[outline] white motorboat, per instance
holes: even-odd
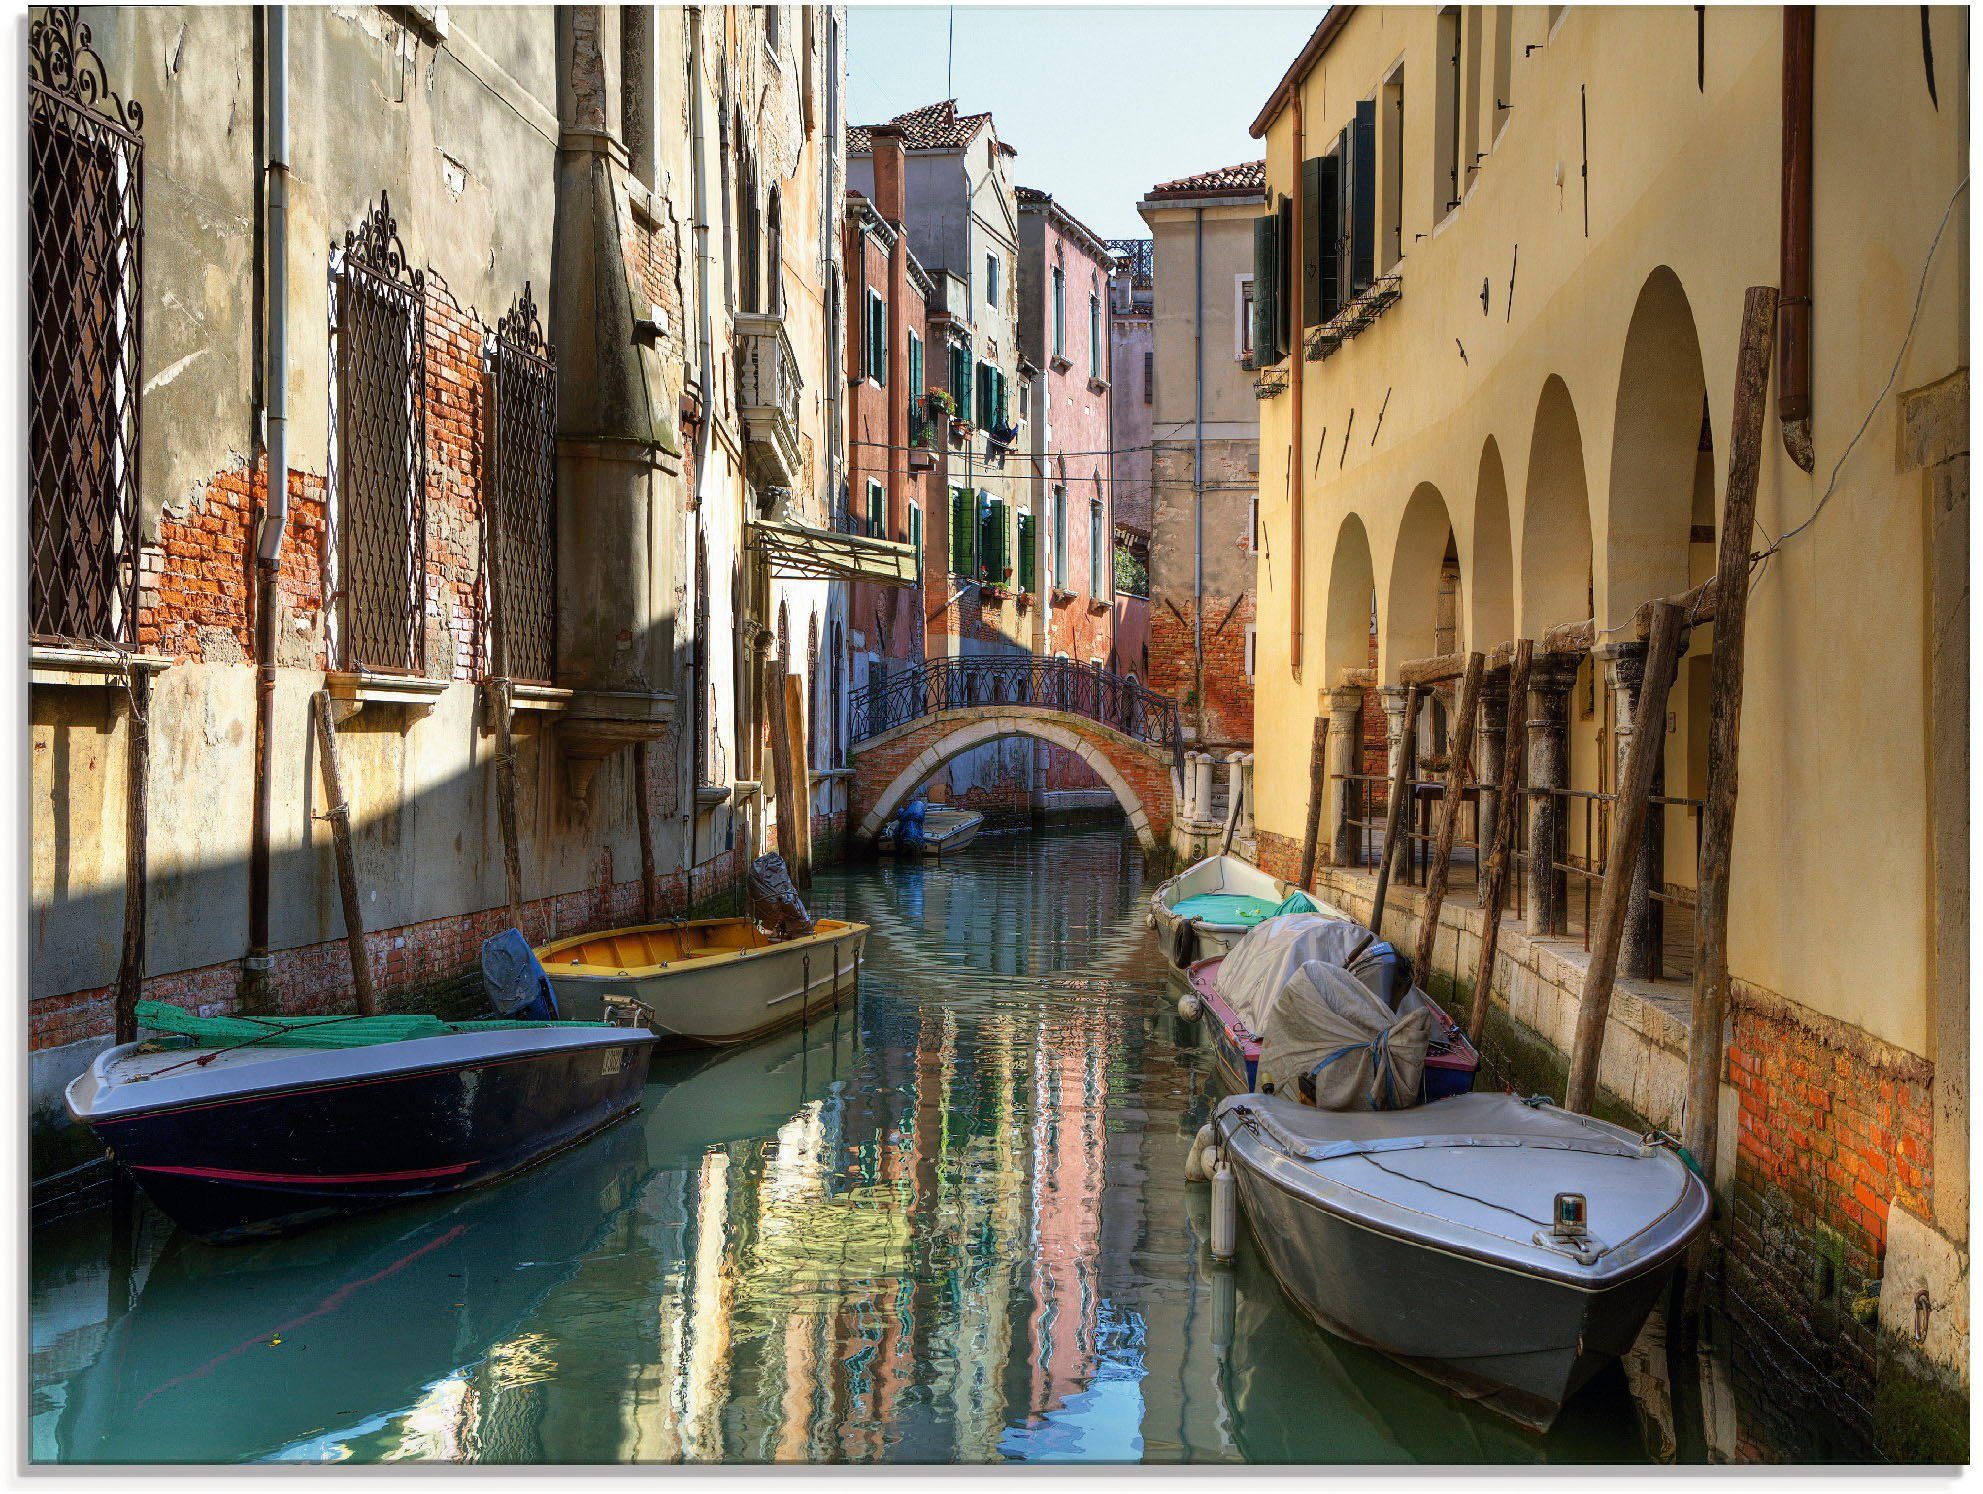
[[[1543,1102],[1485,1093],[1463,1095],[1404,1110],[1331,1112],[1258,1093],[1222,1101],[1213,1119],[1220,1159],[1233,1168],[1239,1198],[1263,1254],[1287,1295],[1325,1330],[1370,1346],[1530,1427],[1546,1431],[1565,1401],[1601,1366],[1630,1347],[1689,1241],[1710,1218],[1709,1192],[1673,1148]]]
[[[920,847],[903,843],[898,833],[899,819],[892,819],[884,828],[876,842],[878,850],[884,854],[919,855],[926,857],[940,857],[960,852],[975,839],[983,825],[983,815],[967,808],[929,807],[923,817]]]

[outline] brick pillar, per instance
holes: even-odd
[[[1386,716],[1387,755],[1386,760],[1387,783],[1395,784],[1401,754],[1412,753],[1415,747],[1415,729],[1409,733],[1405,717],[1406,687],[1387,685],[1379,688]],[[1404,882],[1409,873],[1411,843],[1406,833],[1412,829],[1412,794],[1408,786],[1400,808],[1401,820],[1392,874],[1395,881]],[[1408,762],[1406,773],[1409,779],[1411,770]]]
[[[1536,655],[1532,667],[1529,702],[1529,781],[1532,791],[1567,787],[1569,762],[1567,744],[1568,703],[1581,659],[1575,654]],[[1553,794],[1534,793],[1530,805],[1530,894],[1528,925],[1531,936],[1561,933],[1567,926],[1568,888],[1566,874],[1554,868],[1567,859],[1568,818],[1563,801]]]
[[[1498,785],[1505,745],[1505,722],[1509,670],[1503,667],[1485,671],[1482,680],[1474,752],[1478,790],[1476,805],[1476,879],[1477,899],[1485,896],[1485,866],[1499,805]]]
[[[1361,741],[1363,692],[1360,688],[1347,687],[1322,691],[1330,721],[1327,773],[1334,792],[1330,846],[1332,864],[1339,866],[1353,865],[1357,854],[1357,831],[1351,820],[1359,815],[1365,798],[1360,784],[1350,782],[1343,776],[1358,772],[1358,749]]]
[[[1631,883],[1621,949],[1621,968],[1626,975],[1643,979],[1658,979],[1660,972],[1660,954],[1663,935],[1663,906],[1651,895],[1663,879],[1663,836],[1665,815],[1662,806],[1651,805],[1648,809]],[[1647,644],[1634,641],[1609,645],[1604,651],[1614,693],[1614,745],[1616,756],[1616,782],[1622,783],[1634,736],[1634,721],[1645,670]],[[1653,745],[1656,750],[1652,794],[1661,795],[1664,788],[1664,719],[1660,720]]]

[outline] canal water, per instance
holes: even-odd
[[[696,1461],[1643,1462],[1642,1422],[1619,1369],[1607,1370],[1542,1438],[1451,1397],[1380,1356],[1331,1339],[1292,1312],[1247,1239],[1231,1269],[1209,1260],[1206,1190],[1183,1182],[1184,1155],[1213,1098],[1210,1056],[1177,1020],[1163,964],[1144,922],[1146,883],[1134,837],[1111,827],[985,838],[950,862],[836,868],[819,875],[815,910],[872,923],[858,1002],[809,1027],[724,1056],[659,1063],[641,1116],[504,1186],[258,1244],[206,1247],[146,1211],[131,1250],[111,1251],[105,1213],[38,1229],[32,1247],[32,1448],[37,1461]]]

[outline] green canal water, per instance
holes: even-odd
[[[1247,1239],[1232,1269],[1210,1262],[1206,1192],[1183,1182],[1184,1154],[1213,1097],[1210,1056],[1174,1018],[1174,993],[1144,919],[1145,879],[1134,839],[1113,827],[985,838],[943,865],[854,866],[821,874],[815,909],[872,923],[858,1003],[810,1027],[718,1058],[658,1064],[641,1116],[504,1186],[258,1244],[206,1247],[146,1211],[132,1251],[113,1252],[104,1212],[38,1229],[32,1247],[32,1448],[37,1461],[702,1461],[1643,1462],[1641,1417],[1617,1368],[1587,1387],[1545,1439],[1454,1399],[1382,1357],[1330,1339],[1292,1312]]]

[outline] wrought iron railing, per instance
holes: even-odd
[[[143,177],[142,107],[113,93],[76,7],[51,7],[30,25],[28,98],[30,299],[30,634],[43,639],[128,645],[135,643],[138,572],[138,463]]]
[[[1178,703],[1131,678],[1067,659],[1015,655],[928,660],[861,689],[852,700],[850,740],[863,741],[938,711],[1009,705],[1030,706],[1067,712],[1092,719],[1134,739],[1169,750],[1180,773],[1183,748]]]
[[[489,346],[494,426],[492,525],[490,535],[492,598],[496,627],[492,668],[503,677],[548,683],[553,679],[556,649],[555,468],[556,358],[545,342],[530,286],[526,283],[516,303],[500,321]]]

